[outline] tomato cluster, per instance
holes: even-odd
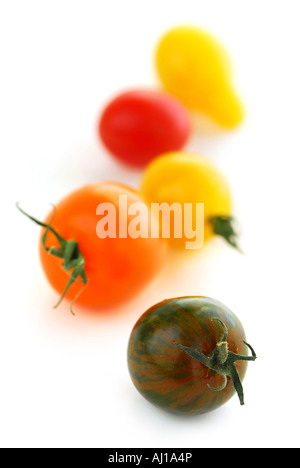
[[[103,107],[97,126],[99,138],[106,151],[122,163],[143,169],[140,186],[137,190],[119,183],[106,181],[83,186],[59,202],[43,222],[29,215],[19,206],[20,211],[41,227],[40,252],[41,263],[48,281],[60,296],[57,306],[65,299],[70,302],[72,313],[74,303],[99,311],[124,303],[141,292],[155,276],[167,258],[168,248],[185,248],[191,237],[182,218],[176,223],[170,212],[176,208],[182,213],[187,205],[192,207],[189,214],[191,227],[197,225],[197,215],[192,208],[204,204],[203,227],[203,241],[207,241],[216,235],[222,236],[231,246],[238,248],[237,237],[233,224],[231,192],[227,181],[216,165],[204,156],[188,151],[188,142],[193,130],[192,120],[193,112],[202,113],[224,128],[233,128],[241,122],[243,115],[242,107],[232,87],[227,54],[216,40],[208,34],[195,28],[181,27],[170,31],[159,42],[156,53],[156,66],[162,89],[132,89],[115,96]],[[223,305],[212,299],[201,297],[171,299],[155,306],[144,314],[136,324],[130,338],[128,350],[128,365],[133,382],[142,395],[156,405],[175,412],[198,413],[208,411],[221,405],[237,391],[241,404],[244,404],[242,382],[246,369],[246,361],[256,359],[255,351],[246,342],[243,328],[237,317]],[[169,207],[169,235],[165,236],[160,224],[159,209],[154,215],[152,205]],[[247,356],[247,348],[251,349],[251,356]]]

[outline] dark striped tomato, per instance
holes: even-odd
[[[241,382],[245,375],[248,361],[257,358],[252,347],[245,343],[245,333],[241,322],[228,308],[216,300],[205,297],[184,297],[164,301],[156,305],[143,314],[134,327],[130,337],[128,349],[128,361],[129,371],[134,384],[140,393],[153,404],[166,410],[178,413],[194,414],[208,412],[222,405],[237,392],[240,399],[240,404],[244,404]],[[251,351],[253,356],[247,356],[247,346]]]

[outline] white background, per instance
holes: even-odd
[[[299,447],[299,337],[300,333],[299,220],[299,120],[300,98],[299,46],[300,38],[298,0],[235,0],[164,0],[145,2],[136,0],[84,1],[68,0],[34,1],[0,0],[1,84],[0,88],[1,220],[0,403],[0,445],[6,447],[104,447],[108,448],[179,447]],[[239,129],[227,134],[195,134],[187,147],[211,157],[228,177],[235,198],[235,215],[240,220],[242,256],[217,239],[198,254],[187,254],[182,260],[170,259],[162,272],[143,294],[114,314],[89,315],[80,309],[74,319],[66,304],[53,311],[57,297],[44,278],[37,253],[39,229],[16,211],[15,202],[21,201],[23,207],[38,217],[45,217],[51,203],[55,203],[72,190],[92,181],[110,179],[138,186],[140,173],[121,166],[109,157],[98,141],[95,125],[102,106],[116,92],[133,86],[157,86],[153,58],[156,42],[166,29],[182,23],[199,25],[219,37],[230,53],[234,66],[236,86],[247,108],[247,119]],[[138,394],[129,378],[126,359],[128,337],[135,322],[148,307],[165,298],[188,294],[211,296],[223,302],[239,316],[258,355],[257,363],[250,363],[244,385],[246,405],[240,408],[237,396],[221,408],[207,415],[189,418],[170,415],[153,407]]]

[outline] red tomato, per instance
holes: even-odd
[[[110,152],[122,161],[131,165],[143,167],[155,157],[164,152],[182,149],[190,135],[191,127],[189,117],[187,112],[180,102],[171,96],[163,92],[148,90],[132,90],[121,94],[114,98],[105,108],[100,118],[98,130],[101,140]]]
[[[121,222],[127,232],[133,217],[123,211],[119,196],[126,197],[128,208],[134,204],[144,203],[145,212],[139,215],[147,219],[151,216],[150,211],[138,192],[120,184],[108,182],[103,182],[98,184],[88,185],[73,192],[56,205],[55,209],[48,217],[45,224],[27,215],[33,221],[43,227],[40,245],[40,255],[43,268],[48,281],[61,297],[96,310],[120,304],[132,298],[142,291],[154,277],[163,263],[167,249],[166,244],[159,239],[138,237],[134,238],[121,236],[119,227]],[[97,215],[99,206],[104,203],[112,207],[116,221],[114,225],[116,234],[101,238],[97,230],[100,220],[106,217]]]

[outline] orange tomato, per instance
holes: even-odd
[[[105,182],[86,186],[72,193],[64,199],[55,207],[55,211],[49,215],[43,226],[48,226],[47,230],[43,228],[40,246],[40,256],[42,265],[48,281],[61,297],[85,306],[99,309],[117,305],[132,298],[143,290],[156,274],[164,261],[167,248],[165,242],[160,239],[121,237],[119,233],[120,222],[127,228],[133,217],[120,212],[120,196],[126,197],[128,207],[136,203],[143,203],[147,209],[140,214],[141,218],[151,217],[150,210],[138,193],[130,188],[116,183]],[[97,226],[101,218],[97,214],[97,207],[103,203],[110,204],[114,209],[116,216],[115,226],[116,237],[99,238],[97,234]],[[56,233],[70,243],[64,249],[63,258],[59,258],[61,248],[61,244]],[[70,247],[67,260],[65,250]]]

